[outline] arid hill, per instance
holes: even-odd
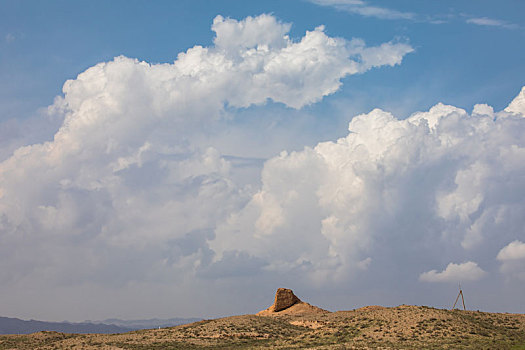
[[[94,334],[68,334],[52,332],[41,332],[28,335],[16,335],[0,336],[0,349],[191,349],[516,349],[525,349],[525,315],[437,309],[429,307],[404,305],[396,307],[371,306],[350,311],[328,312],[297,300],[288,292],[284,292],[285,299],[276,296],[277,303],[257,315],[243,315],[203,321],[170,328],[146,330],[114,335]],[[282,301],[291,305],[280,310]],[[295,312],[304,307],[312,312]]]
[[[273,305],[268,308],[257,313],[256,316],[271,316],[294,315],[316,314],[317,313],[321,314],[330,312],[302,301],[295,295],[291,289],[279,288],[276,293]]]

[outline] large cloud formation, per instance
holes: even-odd
[[[1,298],[14,309],[24,306],[45,313],[53,294],[74,305],[71,314],[102,315],[110,308],[120,315],[204,315],[253,311],[255,297],[263,284],[273,290],[279,282],[301,283],[305,291],[328,285],[339,286],[368,274],[376,280],[399,281],[405,287],[419,284],[419,276],[429,270],[442,281],[457,280],[465,270],[485,272],[476,284],[513,272],[498,263],[506,264],[514,245],[498,254],[508,243],[523,239],[525,200],[525,88],[504,111],[496,112],[489,105],[476,105],[470,114],[459,108],[440,104],[402,120],[380,109],[352,118],[347,137],[292,153],[283,152],[265,162],[259,178],[239,181],[240,166],[211,142],[209,136],[231,117],[231,110],[274,102],[296,109],[316,102],[339,89],[343,77],[377,67],[398,65],[412,49],[408,44],[392,42],[369,48],[359,39],[330,38],[320,26],[295,42],[287,36],[290,26],[279,22],[272,16],[264,15],[239,21],[216,16],[212,28],[216,34],[213,47],[192,47],[171,64],[150,64],[121,56],[90,68],[64,85],[64,97],[58,97],[49,112],[64,115],[64,121],[52,141],[21,147],[0,164],[0,256]],[[245,286],[251,295],[243,305],[231,286]],[[90,293],[95,300],[85,303],[73,293]],[[231,296],[239,309],[232,309],[227,302]],[[129,311],[129,304],[144,306]]]
[[[437,303],[441,306],[449,306],[444,296],[456,287],[455,282],[477,285],[476,291],[469,293],[469,306],[480,309],[520,311],[520,292],[523,288],[523,260],[510,252],[519,251],[517,239],[523,241],[525,220],[522,214],[525,209],[525,111],[522,107],[525,96],[525,87],[505,110],[497,113],[488,105],[476,105],[470,114],[460,108],[438,104],[426,112],[418,112],[403,121],[380,109],[353,118],[349,125],[349,135],[334,142],[323,142],[299,152],[284,153],[264,163],[261,188],[241,211],[233,214],[216,229],[216,239],[210,242],[210,247],[216,252],[215,259],[220,263],[221,251],[228,260],[233,251],[242,252],[262,261],[260,271],[280,276],[287,276],[297,284],[304,283],[320,290],[339,288],[366,304],[377,302],[404,303]],[[433,285],[431,291],[425,286],[426,282],[443,282],[442,286]],[[504,301],[491,299],[495,294],[503,296]],[[343,296],[338,304],[346,302]]]
[[[434,106],[427,112],[418,112],[403,121],[380,109],[353,118],[349,125],[349,135],[334,142],[325,142],[299,152],[284,153],[266,162],[262,174],[262,187],[243,210],[231,216],[228,222],[220,227],[211,246],[218,253],[235,249],[266,260],[269,265],[265,268],[279,271],[306,270],[313,280],[339,280],[355,274],[364,258],[387,269],[394,263],[409,259],[419,264],[401,267],[413,270],[415,276],[433,267],[430,263],[445,264],[455,260],[478,259],[480,263],[494,265],[498,250],[509,242],[523,236],[525,200],[525,124],[523,104],[525,88],[505,110],[496,114],[488,105],[476,105],[471,115],[462,109],[441,104]]]
[[[16,298],[38,299],[35,286],[57,290],[84,286],[84,291],[101,287],[128,288],[132,284],[179,286],[184,291],[184,281],[195,274],[205,279],[238,272],[227,261],[211,264],[216,254],[206,243],[214,239],[216,226],[234,212],[241,210],[254,191],[236,181],[234,164],[209,142],[208,136],[225,120],[231,118],[229,111],[273,101],[295,109],[314,103],[339,89],[343,77],[364,72],[375,67],[397,65],[412,48],[406,43],[392,42],[369,48],[361,39],[347,39],[327,37],[322,26],[309,31],[297,42],[287,36],[290,26],[268,14],[239,21],[216,16],[211,29],[216,33],[213,47],[196,46],[179,55],[172,64],[151,64],[122,56],[96,65],[64,84],[63,93],[49,109],[50,115],[63,115],[63,122],[51,141],[24,146],[17,149],[0,164],[0,279],[2,296],[14,309],[23,303]],[[246,260],[243,266],[256,271],[263,261],[240,252],[220,254],[238,261]]]

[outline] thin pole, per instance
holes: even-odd
[[[455,301],[451,310],[453,310],[454,309],[459,298],[461,293],[458,293],[457,297]]]

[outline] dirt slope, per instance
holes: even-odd
[[[295,314],[283,314],[268,316],[244,315],[197,322],[192,324],[169,328],[138,331],[123,334],[107,335],[100,334],[84,335],[42,332],[29,335],[13,336],[0,336],[0,349],[264,349],[459,349],[525,349],[525,314],[503,314],[456,310],[452,311],[420,306],[408,306],[404,305],[392,308],[370,307],[349,311]]]

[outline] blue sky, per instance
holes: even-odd
[[[172,62],[178,53],[197,44],[207,46],[211,44],[213,37],[209,21],[218,14],[238,18],[270,12],[284,22],[292,23],[291,36],[296,37],[322,23],[331,36],[364,38],[370,44],[391,40],[394,36],[408,41],[416,48],[418,54],[408,57],[404,65],[395,70],[378,71],[349,82],[340,93],[348,97],[373,88],[363,99],[375,99],[365,104],[364,109],[377,106],[395,108],[406,113],[426,108],[439,101],[466,108],[482,101],[499,108],[503,108],[522,85],[525,55],[522,43],[525,38],[522,15],[525,5],[520,1],[476,1],[475,7],[471,1],[420,1],[373,2],[374,5],[417,14],[422,19],[408,20],[387,20],[356,15],[330,6],[323,7],[304,1],[281,1],[246,2],[232,1],[109,1],[81,1],[72,3],[68,1],[2,1],[1,27],[2,37],[2,80],[9,83],[2,86],[2,118],[10,117],[23,118],[39,107],[48,105],[59,92],[64,81],[74,77],[89,66],[122,55],[152,62]],[[501,21],[501,25],[478,25],[466,22],[477,17]],[[431,24],[427,18],[443,21],[443,24]],[[506,28],[505,24],[517,27]]]
[[[396,305],[403,303],[448,307],[460,280],[474,309],[525,312],[520,301],[525,282],[525,227],[521,213],[525,209],[524,126],[525,45],[524,1],[450,1],[300,0],[272,1],[0,1],[0,261],[0,296],[9,306],[3,316],[57,320],[160,317],[208,317],[255,312],[271,303],[273,291],[280,286],[291,287],[309,302],[334,310],[373,304]]]

